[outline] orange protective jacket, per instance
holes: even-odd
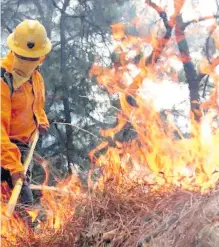
[[[43,79],[39,71],[35,70],[32,75],[31,79],[23,84],[18,89],[13,92],[12,96],[8,85],[1,79],[1,166],[11,172],[11,174],[24,170],[23,166],[21,162],[21,155],[19,150],[17,146],[9,140],[17,140],[27,144],[31,142],[34,134],[37,129],[41,125],[42,125],[48,128],[49,124],[47,117],[44,110],[45,94],[45,89]],[[11,72],[13,61],[14,56],[11,52],[5,58],[1,59],[1,67],[5,69],[7,72]]]

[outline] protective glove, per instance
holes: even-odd
[[[20,171],[15,173],[14,173],[11,175],[12,181],[13,186],[15,186],[16,183],[19,178],[21,178],[23,182],[25,178],[24,172],[22,171],[23,172]]]
[[[44,125],[39,125],[38,129],[40,133],[40,135],[45,135],[48,131],[48,127]]]

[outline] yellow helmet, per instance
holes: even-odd
[[[11,50],[19,55],[26,57],[30,57],[34,58],[44,56],[50,52],[52,47],[51,41],[47,38],[47,33],[44,27],[39,21],[35,20],[24,20],[24,21],[17,25],[14,32],[9,35],[7,41],[8,46]]]

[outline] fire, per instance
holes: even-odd
[[[1,185],[1,232],[2,240],[6,239],[10,239],[11,243],[16,243],[17,236],[21,233],[23,232],[24,234],[26,228],[24,223],[22,219],[16,214],[14,214],[9,220],[5,214],[6,210],[7,202],[9,200],[10,196],[10,190],[7,184],[3,182]]]
[[[56,232],[60,230],[71,218],[75,213],[77,202],[82,200],[84,198],[84,194],[78,177],[74,173],[69,178],[59,183],[56,187],[52,187],[43,185],[36,188],[42,190],[43,194],[41,201],[41,205],[35,205],[31,207],[24,208],[21,210],[25,212],[25,217],[20,215],[21,209],[19,208],[16,209],[14,214],[10,219],[5,216],[7,201],[10,196],[10,191],[8,187],[4,183],[2,187],[2,192],[4,200],[1,200],[1,227],[2,243],[4,243],[4,246],[11,246],[16,244],[17,240],[22,237],[24,241],[30,241],[31,237],[39,238],[47,234],[51,234],[51,231]],[[29,223],[32,222],[33,226],[35,225],[35,230],[31,229]],[[45,219],[42,219],[42,215],[44,215]],[[27,222],[27,217],[31,220]],[[35,186],[31,186],[33,190]]]
[[[219,177],[219,130],[215,123],[215,117],[218,113],[219,102],[218,83],[218,76],[211,64],[206,61],[202,62],[200,69],[211,76],[214,80],[216,89],[207,102],[203,103],[202,109],[209,110],[200,122],[195,121],[191,115],[190,122],[190,138],[184,137],[172,119],[171,113],[167,113],[165,122],[152,100],[142,98],[140,91],[146,77],[154,82],[158,81],[162,84],[162,73],[165,74],[166,66],[146,65],[147,57],[143,51],[147,42],[155,49],[160,46],[153,33],[150,37],[143,38],[125,35],[125,25],[121,24],[112,25],[113,37],[116,43],[115,48],[116,59],[111,67],[105,68],[95,62],[89,74],[96,77],[99,85],[104,86],[110,94],[117,94],[119,98],[121,107],[117,114],[118,123],[114,128],[100,131],[105,140],[89,153],[93,166],[91,170],[88,184],[89,189],[103,191],[106,186],[114,186],[120,191],[129,189],[137,185],[147,185],[152,191],[159,190],[169,191],[176,187],[187,190],[205,193],[214,189]],[[46,215],[46,220],[37,226],[41,230],[50,230],[59,231],[71,218],[77,210],[77,202],[90,196],[83,191],[78,175],[74,174],[66,180],[61,182],[55,187],[50,187],[45,184],[40,187],[43,193],[41,203]],[[25,222],[15,215],[10,220],[6,220],[2,226],[2,235],[4,239],[9,239],[11,243],[15,243],[18,235],[25,232]],[[28,210],[33,222],[36,220],[40,210]],[[125,139],[125,134],[119,140],[118,135],[127,127],[129,136]],[[97,179],[93,181],[92,174],[95,168],[99,168]],[[174,77],[172,81],[177,81],[176,71],[168,74]],[[177,2],[175,15],[178,15],[178,11],[182,6]],[[171,54],[175,57],[173,50],[165,51],[166,55]],[[1,215],[4,216],[4,206],[2,202],[2,209]]]
[[[121,63],[117,62],[109,68],[103,68],[96,63],[91,70],[90,74],[96,77],[99,84],[107,88],[110,94],[118,93],[121,107],[120,111],[117,115],[118,123],[113,129],[102,130],[101,134],[106,138],[110,138],[111,141],[105,142],[90,153],[91,160],[95,160],[95,165],[102,167],[102,175],[96,186],[102,189],[111,178],[118,187],[137,183],[142,184],[151,184],[153,191],[161,188],[170,189],[175,186],[194,191],[208,192],[209,190],[214,188],[219,178],[219,157],[218,153],[219,143],[219,131],[217,126],[215,127],[214,119],[218,112],[218,78],[213,65],[204,60],[200,65],[200,71],[208,74],[214,79],[216,91],[213,93],[211,98],[203,104],[202,109],[208,109],[208,113],[203,117],[200,123],[196,122],[193,118],[190,118],[190,138],[184,138],[174,122],[167,118],[167,121],[162,120],[161,115],[156,109],[153,102],[142,98],[140,91],[145,78],[149,79],[156,82],[160,73],[165,73],[165,66],[156,68],[145,64],[146,59],[143,55],[137,64],[130,60],[128,47],[134,49],[137,56],[142,49],[145,39],[139,40],[137,44],[135,39],[129,39],[124,33],[124,26],[122,26],[122,35],[118,35],[119,30],[121,34],[121,24],[117,28],[113,28],[113,36],[116,40],[117,46],[115,50],[122,59]],[[131,127],[133,132],[135,132],[136,137],[127,141],[117,141],[117,134],[124,129],[128,123]],[[138,74],[132,77],[130,67],[134,67]],[[107,151],[102,155],[96,158],[96,153],[103,149]],[[152,36],[152,46],[156,47],[158,45]],[[175,137],[176,132],[180,136],[180,140]],[[127,74],[129,75],[129,83],[126,82]],[[173,81],[176,81],[176,74],[173,73],[174,77]],[[202,115],[201,111],[196,113]],[[160,76],[159,80],[163,80]]]

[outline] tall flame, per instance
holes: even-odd
[[[104,68],[95,63],[91,69],[90,74],[96,77],[99,84],[107,88],[110,94],[118,93],[121,107],[120,111],[117,115],[118,123],[114,129],[102,130],[102,135],[107,138],[110,138],[114,145],[109,142],[102,143],[94,150],[90,154],[91,159],[95,161],[95,165],[102,167],[102,175],[96,186],[103,189],[107,181],[112,178],[118,186],[126,184],[147,183],[151,184],[153,189],[169,188],[170,189],[174,186],[178,186],[188,190],[206,192],[215,187],[219,177],[219,155],[218,151],[219,145],[219,132],[218,128],[213,127],[215,117],[218,111],[218,95],[217,90],[213,93],[211,98],[203,104],[203,109],[209,108],[207,113],[199,124],[191,116],[190,121],[191,128],[190,133],[190,138],[184,138],[174,122],[169,118],[165,121],[161,118],[161,114],[155,108],[154,101],[143,99],[140,93],[141,87],[146,78],[155,82],[160,79],[162,84],[162,78],[157,76],[163,72],[165,75],[166,66],[146,66],[146,59],[143,55],[137,63],[130,59],[130,49],[135,50],[135,54],[138,55],[142,49],[145,39],[138,38],[138,42],[134,39],[126,36],[124,31],[125,27],[121,25],[112,26],[113,33],[117,46],[115,51],[120,60],[115,62],[110,68]],[[124,129],[128,123],[135,133],[136,137],[125,142],[117,140],[117,134]],[[215,82],[215,88],[218,88],[218,78],[213,65],[212,65],[203,60],[200,69],[211,76]],[[99,157],[94,156],[103,148],[107,151]],[[138,74],[132,77],[130,67],[134,67]],[[176,74],[172,73],[174,76],[173,81],[176,81]],[[125,80],[129,74],[129,83]],[[180,137],[180,139],[175,137],[176,132]],[[156,42],[151,45],[156,47]]]

